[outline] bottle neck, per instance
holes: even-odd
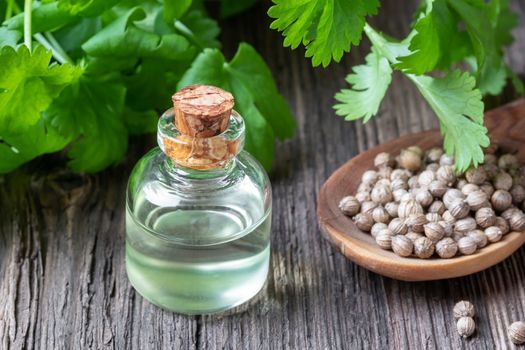
[[[171,172],[186,177],[190,176],[196,178],[215,178],[224,175],[232,165],[232,161],[243,148],[244,144],[245,130],[244,122],[242,118],[237,112],[233,111],[230,116],[228,128],[221,133],[217,135],[209,137],[197,137],[188,135],[180,132],[175,125],[173,110],[171,109],[163,114],[159,120],[157,137],[159,146],[169,159],[171,165],[167,164],[167,169]]]

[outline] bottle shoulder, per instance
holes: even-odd
[[[184,206],[220,203],[221,206],[241,206],[250,207],[250,210],[263,214],[271,201],[271,185],[265,170],[256,159],[244,150],[235,158],[224,176],[220,176],[208,178],[194,178],[190,176],[178,176],[173,174],[167,166],[169,162],[164,154],[159,148],[155,148],[143,156],[137,163],[131,173],[128,185],[127,199],[128,205],[132,211],[144,202],[148,202],[150,206],[159,207],[171,207],[175,208]]]

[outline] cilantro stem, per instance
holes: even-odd
[[[32,13],[32,0],[25,0],[24,5],[24,42],[27,47],[28,47],[29,51],[32,51],[32,22],[31,24],[32,18],[31,19]]]
[[[50,32],[44,32],[45,37],[53,47],[54,51],[66,61],[67,63],[74,64],[73,60],[72,60],[59,43]]]
[[[14,0],[7,0],[7,6],[5,15],[5,19],[6,21],[11,18],[13,11],[13,6]]]
[[[51,50],[53,56],[60,64],[69,63],[73,64],[72,60],[65,53],[61,48],[60,52],[40,33],[38,33],[33,36],[38,42],[48,50]],[[64,57],[62,54],[63,52],[65,55]]]
[[[185,25],[185,24],[178,20],[176,20],[174,24],[175,28],[176,29],[194,44],[202,51],[205,47],[199,39],[192,31],[192,30]]]

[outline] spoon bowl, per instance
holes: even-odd
[[[407,281],[425,281],[451,278],[463,276],[478,272],[497,264],[509,256],[525,243],[525,232],[511,232],[505,235],[501,241],[490,244],[471,255],[459,256],[449,259],[434,258],[424,259],[413,257],[406,258],[398,256],[391,251],[381,249],[370,234],[360,231],[351,219],[343,214],[338,207],[340,200],[345,196],[354,194],[361,180],[361,175],[367,170],[374,168],[374,158],[380,151],[398,155],[401,149],[418,144],[423,150],[442,145],[442,138],[439,130],[431,130],[400,137],[377,146],[361,153],[348,161],[333,173],[321,188],[318,200],[317,214],[323,237],[330,241],[344,256],[361,266],[378,274],[392,278]],[[504,149],[515,153],[519,160],[525,164],[525,98],[486,113],[485,124],[489,130],[492,142],[496,142]]]

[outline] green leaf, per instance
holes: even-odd
[[[123,16],[117,19],[99,32],[82,45],[87,54],[98,57],[106,57],[108,56],[120,58],[131,57],[155,57],[160,58],[185,60],[194,56],[195,52],[188,42],[183,36],[176,34],[169,34],[161,36],[157,34],[141,29],[134,25],[134,22],[144,18],[146,14],[143,9],[137,7],[130,10]]]
[[[408,75],[439,118],[441,127],[441,131],[444,137],[444,148],[447,153],[454,155],[456,168],[461,171],[468,169],[471,164],[475,166],[483,162],[484,157],[482,147],[487,147],[490,142],[487,134],[487,130],[483,125],[483,104],[480,91],[475,88],[475,79],[468,73],[455,70],[443,78],[436,78],[425,76]]]
[[[8,29],[4,27],[0,27],[0,47],[6,46],[10,46],[14,48],[16,48],[18,41],[21,39],[22,35],[19,31],[13,30]]]
[[[40,118],[40,113],[45,110],[67,85],[79,77],[80,72],[79,68],[67,64],[59,65],[53,63],[50,67],[51,52],[47,51],[41,46],[37,46],[31,54],[25,45],[21,45],[16,51],[11,47],[5,46],[0,51],[0,129],[13,132],[23,130],[37,123]]]
[[[58,7],[66,11],[72,15],[79,15],[85,17],[93,17],[99,15],[113,6],[121,0],[58,0]]]
[[[206,48],[220,48],[221,46],[218,37],[220,29],[216,21],[206,16],[205,12],[198,10],[192,10],[179,20],[175,22],[175,28],[191,42],[201,49]]]
[[[101,30],[101,23],[100,18],[96,17],[94,18],[83,18],[64,27],[53,33],[55,38],[63,49],[65,51],[72,57],[79,58],[86,54],[84,52],[81,48],[81,45],[91,37]]]
[[[33,5],[32,18],[31,20],[32,24],[32,32],[35,33],[55,30],[77,20],[78,17],[59,7],[57,2],[41,4],[36,1]],[[8,29],[17,30],[22,32],[24,27],[24,14],[20,13],[6,21],[5,23]]]
[[[336,94],[335,98],[341,103],[334,106],[337,115],[344,116],[346,120],[353,120],[363,118],[365,123],[373,116],[377,114],[381,102],[391,82],[392,76],[392,69],[387,59],[376,52],[372,46],[372,52],[366,58],[366,64],[352,67],[354,73],[347,76],[346,81],[352,85],[352,89],[344,89],[340,92]]]
[[[232,93],[236,99],[235,109],[244,117],[246,124],[246,147],[268,170],[271,166],[273,157],[274,134],[283,139],[292,136],[295,124],[290,111],[283,97],[279,95],[269,70],[262,59],[252,47],[245,43],[241,43],[237,52],[232,60],[228,63],[218,49],[205,49],[196,59],[188,71],[184,75],[178,84],[178,88],[193,84],[206,84],[218,86]]]
[[[260,0],[222,0],[220,6],[220,10],[219,14],[221,18],[227,18],[238,14],[248,9],[256,4]]]
[[[136,135],[155,132],[157,130],[158,116],[156,111],[150,110],[142,112],[136,111],[126,107],[124,113],[124,123],[130,135]]]
[[[0,173],[6,173],[11,171],[23,164],[43,154],[55,152],[64,148],[71,140],[70,136],[65,137],[61,136],[55,129],[46,124],[46,122],[41,118],[37,123],[28,127],[22,132],[12,132],[0,129]]]
[[[73,143],[68,154],[71,159],[69,166],[76,171],[96,172],[120,161],[126,152],[128,140],[128,133],[123,120],[125,89],[123,84],[111,77],[102,77],[98,78],[82,76],[78,82],[66,88],[45,113],[45,119],[63,135],[79,135],[79,139]]]
[[[192,4],[192,0],[164,0],[164,17],[165,21],[170,23],[174,20],[179,18],[183,16],[188,10]]]
[[[448,0],[449,5],[454,9],[464,22],[472,43],[473,50],[476,57],[477,65],[477,81],[478,87],[483,94],[487,93],[494,95],[499,94],[503,89],[505,82],[505,71],[502,56],[501,48],[497,44],[494,26],[491,22],[486,10],[484,2],[470,3],[465,0]]]
[[[332,60],[339,62],[344,52],[349,52],[351,44],[356,45],[360,42],[366,15],[376,14],[379,4],[378,0],[299,0],[295,1],[283,0],[272,0],[276,4],[267,11],[270,17],[275,18],[270,27],[282,31],[285,37],[284,46],[296,49],[301,43],[306,46],[306,57],[312,57],[313,67],[322,64],[325,68]]]

